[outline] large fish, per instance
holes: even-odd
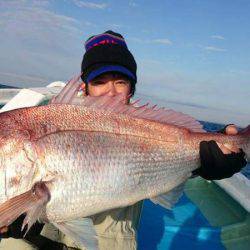
[[[220,143],[229,143],[243,149],[246,153],[248,160],[250,156],[250,125],[237,135],[229,136],[216,133],[206,133],[199,122],[188,116],[171,110],[159,109],[146,105],[138,107],[134,104],[128,105],[123,104],[122,96],[112,97],[103,96],[98,98],[88,97],[81,100],[80,105],[58,104],[52,104],[44,106],[18,109],[0,114],[0,227],[7,226],[23,213],[27,213],[23,226],[28,225],[28,229],[38,218],[45,222],[52,222],[61,230],[90,248],[96,248],[97,244],[95,238],[91,238],[92,230],[91,220],[87,219],[81,223],[77,219],[115,208],[127,206],[147,198],[166,207],[173,204],[181,191],[181,185],[190,177],[193,170],[199,167],[199,145],[201,141],[215,140]],[[85,232],[77,234],[76,230]]]

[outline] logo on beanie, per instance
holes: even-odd
[[[123,38],[122,38],[109,34],[105,33],[107,34],[101,34],[90,39],[85,43],[85,47],[86,51],[87,51],[92,48],[96,46],[110,44],[117,44],[123,46],[127,48],[127,46]]]

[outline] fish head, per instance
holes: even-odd
[[[2,130],[0,133],[0,204],[8,199],[25,192],[31,188],[33,184],[33,177],[36,171],[35,166],[36,153],[31,141],[29,139],[29,135],[26,131],[6,130]]]

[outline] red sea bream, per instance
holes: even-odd
[[[138,107],[122,104],[120,97],[112,98],[105,97],[93,98],[89,97],[84,99],[84,105],[53,104],[37,107],[18,109],[0,114],[0,227],[7,226],[23,213],[27,213],[24,223],[30,227],[38,218],[46,222],[52,222],[67,233],[69,228],[68,222],[114,208],[127,206],[148,198],[167,207],[176,199],[172,196],[170,201],[164,200],[164,195],[172,190],[175,190],[190,177],[193,170],[199,167],[199,142],[205,140],[215,140],[221,143],[229,143],[241,148],[246,152],[249,161],[250,151],[250,126],[237,135],[230,136],[214,133],[206,133],[195,119],[171,110],[159,109],[147,106]]]

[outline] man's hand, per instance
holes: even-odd
[[[235,153],[239,153],[240,151],[241,150],[233,145],[229,144],[223,144],[216,142],[219,147],[224,154],[230,154],[234,152]],[[223,133],[227,135],[235,135],[239,132],[238,131],[235,125],[233,124],[231,124],[226,126],[220,131],[218,132]]]
[[[0,234],[3,234],[7,232],[8,231],[8,227],[7,226],[3,226],[5,227],[0,228]]]
[[[18,239],[23,238],[25,233],[25,230],[21,231],[23,222],[25,215],[24,213],[23,215],[19,216],[14,222],[7,227],[7,226],[0,228],[0,236],[3,238],[8,238],[10,237]],[[39,235],[42,229],[44,224],[43,224],[36,222],[27,233],[25,238],[27,237]]]
[[[199,175],[205,179],[211,180],[215,180],[227,178],[231,177],[234,174],[240,171],[248,163],[245,159],[245,154],[242,149],[240,149],[232,145],[228,144],[221,144],[214,141],[202,141],[200,144],[200,153],[201,167],[192,172],[195,175]],[[223,130],[218,132],[229,134],[227,135],[233,135],[237,134],[237,130],[234,125],[230,124],[231,125],[226,126]]]
[[[7,227],[7,226],[0,228],[1,237],[6,238],[12,237],[13,238],[22,238],[23,236],[23,234],[21,230],[22,223],[25,216],[23,215],[22,215],[18,218],[11,224]]]
[[[39,249],[42,250],[46,250],[50,249],[57,250],[67,250],[68,248],[67,246],[61,243],[54,241],[51,240],[39,234],[42,228],[42,224],[39,225],[40,228],[34,232],[30,233],[32,234],[28,233],[25,238],[25,239],[30,242]],[[0,237],[4,238],[13,237],[13,235],[9,235],[8,228],[7,226],[0,228]],[[20,235],[20,237],[20,238],[24,237]],[[15,238],[19,238],[19,237],[15,237]]]

